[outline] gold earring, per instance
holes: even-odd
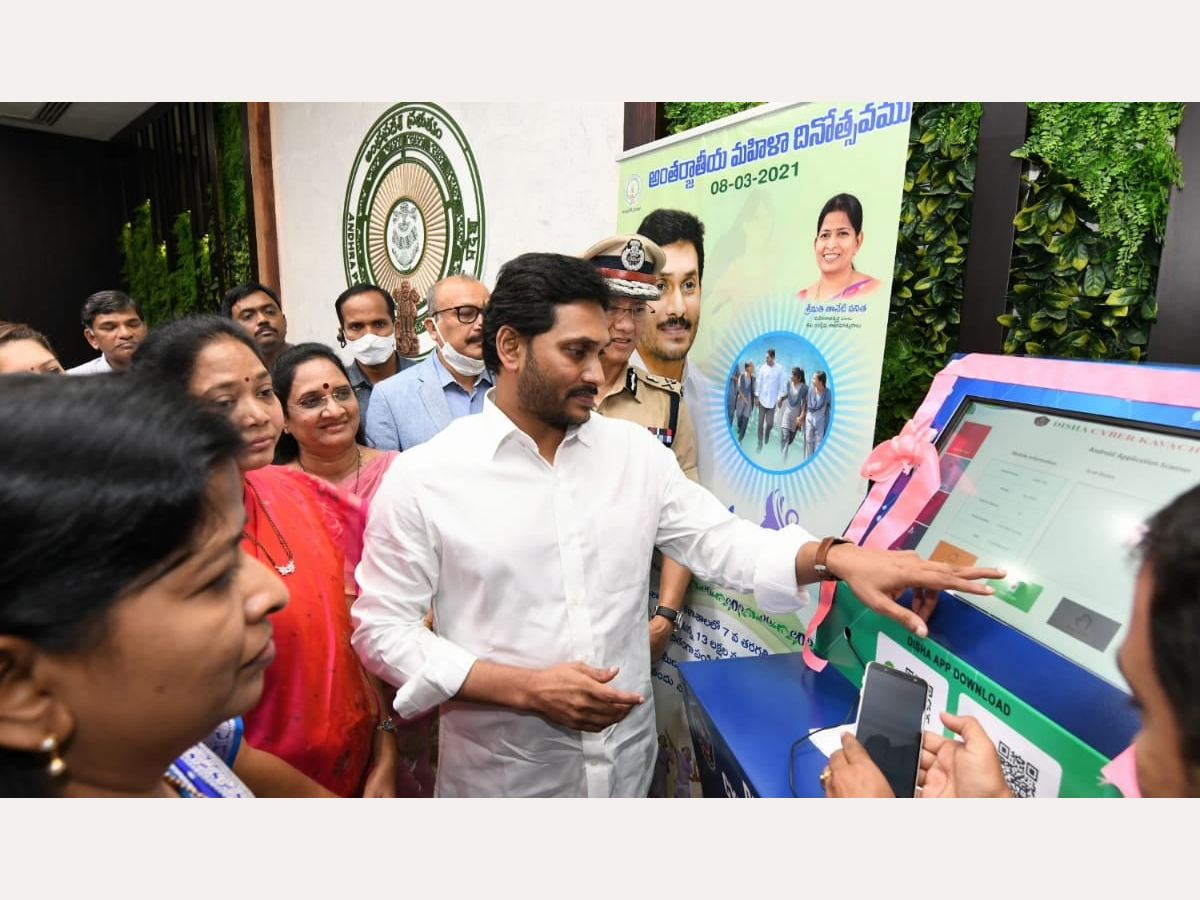
[[[48,774],[52,777],[59,777],[65,772],[67,767],[65,763],[58,753],[59,744],[57,736],[50,732],[43,740],[40,745],[39,749],[44,753],[50,754],[50,759],[47,765]]]

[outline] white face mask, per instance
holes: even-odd
[[[434,329],[441,339],[440,350],[443,361],[452,369],[463,376],[477,376],[484,371],[485,365],[482,359],[475,359],[462,354],[451,345],[440,332],[436,320],[433,320]]]
[[[353,355],[356,361],[362,365],[373,366],[386,362],[396,351],[395,339],[390,335],[384,336],[368,333],[355,340],[347,342],[346,347]]]

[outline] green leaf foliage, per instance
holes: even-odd
[[[127,291],[142,304],[148,322],[151,326],[194,311],[217,311],[225,288],[254,279],[250,256],[241,115],[238,103],[215,103],[218,181],[208,192],[206,205],[216,202],[215,214],[208,219],[217,221],[217,234],[195,235],[191,210],[176,214],[169,235],[155,235],[150,200],[146,199],[133,210],[130,221],[122,226],[120,237],[122,273]],[[218,260],[215,246],[222,250]]]
[[[957,346],[975,172],[975,158],[982,107],[979,103],[916,103],[911,126],[907,164],[875,432],[876,444],[898,433],[913,414],[930,387],[933,377],[945,366]]]
[[[1029,138],[1016,155],[1024,159],[1022,204],[1014,220],[1016,231],[1010,276],[1009,313],[998,319],[1006,328],[1005,352],[1022,352],[1046,356],[1145,360],[1151,327],[1157,316],[1155,293],[1170,187],[1180,183],[1181,164],[1174,150],[1174,132],[1182,118],[1181,103],[1031,103]],[[1046,327],[1050,309],[1058,312],[1057,328]]]
[[[671,135],[729,116],[761,104],[761,102],[664,102],[664,117],[666,121],[666,134]]]
[[[1118,283],[1145,283],[1151,263],[1142,255],[1146,239],[1161,240],[1165,227],[1170,186],[1182,184],[1182,164],[1174,150],[1173,136],[1183,116],[1183,103],[1093,102],[1031,103],[1029,137],[1016,155],[1046,167],[1077,185],[1093,213],[1092,221],[1102,235],[1114,241],[1113,276]],[[1051,206],[1062,202],[1056,194],[1046,199]]]

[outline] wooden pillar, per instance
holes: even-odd
[[[248,205],[251,254],[256,261],[258,281],[279,291],[280,280],[271,141],[270,103],[246,103],[244,107],[247,139],[246,158],[253,201]]]
[[[1200,110],[1188,102],[1176,136],[1176,151],[1182,161],[1184,188],[1172,187],[1156,292],[1159,307],[1157,323],[1150,328],[1148,357],[1151,362],[1200,365],[1200,253],[1196,253],[1200,234]]]
[[[634,103],[626,102],[624,106],[624,144],[623,149],[627,150],[647,144],[665,135],[665,120],[663,103]]]
[[[1020,195],[1022,161],[1010,155],[1026,140],[1028,108],[1026,103],[984,102],[980,125],[969,241],[964,278],[964,291],[958,347],[959,352],[1002,353],[1004,330],[996,318],[1007,312],[1006,300],[1015,230],[1013,223]]]

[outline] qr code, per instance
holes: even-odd
[[[1020,798],[1031,798],[1036,796],[1039,772],[1036,766],[1028,762],[1001,740],[998,746],[1000,760],[1004,777],[1015,797]]]

